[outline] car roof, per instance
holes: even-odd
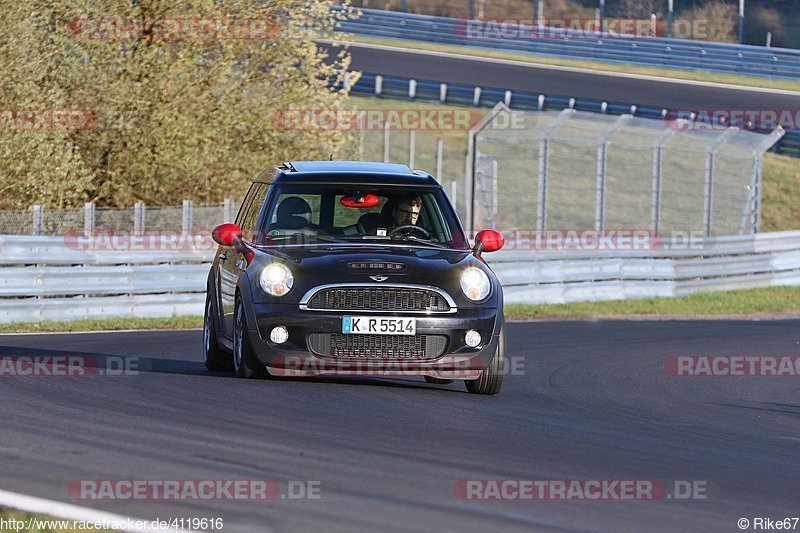
[[[387,185],[429,186],[438,187],[441,185],[428,173],[420,170],[413,170],[405,165],[388,163],[353,161],[296,161],[287,163],[276,169],[276,173],[272,177],[272,183],[325,183]]]

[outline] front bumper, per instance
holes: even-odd
[[[502,325],[502,314],[495,308],[461,308],[454,314],[410,314],[396,315],[390,312],[370,312],[308,311],[291,304],[252,304],[253,316],[248,322],[250,343],[260,363],[265,365],[272,375],[297,376],[344,375],[426,375],[442,379],[477,379],[495,355]],[[443,335],[449,338],[444,353],[436,358],[412,358],[394,359],[386,357],[329,357],[317,355],[310,351],[307,341],[308,336],[315,333],[332,334],[341,333],[344,314],[351,315],[399,316],[416,318],[416,335]],[[289,340],[279,345],[272,343],[269,339],[271,329],[279,325],[285,326],[289,332]],[[471,329],[477,330],[485,340],[479,347],[471,348],[464,343],[464,334]]]

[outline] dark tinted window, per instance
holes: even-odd
[[[417,243],[440,247],[465,248],[467,244],[455,214],[442,189],[429,188],[416,190],[411,188],[343,185],[287,184],[276,187],[270,198],[261,244],[274,245],[331,242],[358,242]],[[377,196],[377,205],[354,207],[352,200]]]

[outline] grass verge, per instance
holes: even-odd
[[[771,287],[765,288],[720,292],[699,293],[680,298],[638,299],[598,302],[584,302],[565,304],[545,304],[541,305],[519,304],[510,304],[505,306],[506,318],[510,320],[551,319],[624,318],[710,318],[791,316],[800,318],[800,287]]]
[[[509,304],[504,307],[507,320],[614,318],[695,318],[766,317],[783,316],[800,318],[800,287],[772,287],[733,291],[696,294],[679,298],[643,299],[562,304]],[[74,332],[81,331],[104,331],[146,329],[196,329],[202,327],[203,320],[202,315],[158,319],[125,319],[85,320],[70,322],[49,322],[0,324],[0,333]]]
[[[449,45],[406,40],[349,35],[347,40],[352,42],[400,47],[438,52],[445,52],[547,65],[568,67],[620,73],[654,76],[684,80],[707,82],[794,91],[800,91],[800,82],[792,80],[774,79],[751,76],[719,73],[700,70],[686,70],[638,66],[621,63],[566,59],[526,53],[507,52],[469,46]]]
[[[95,319],[68,321],[61,322],[49,321],[30,323],[17,322],[13,323],[0,324],[0,333],[22,333],[55,332],[103,331],[147,329],[192,329],[201,328],[203,324],[203,316],[180,316],[165,318],[129,318]]]

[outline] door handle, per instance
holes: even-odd
[[[219,255],[219,259],[222,261],[226,261],[228,259],[227,254],[227,252],[224,252]]]

